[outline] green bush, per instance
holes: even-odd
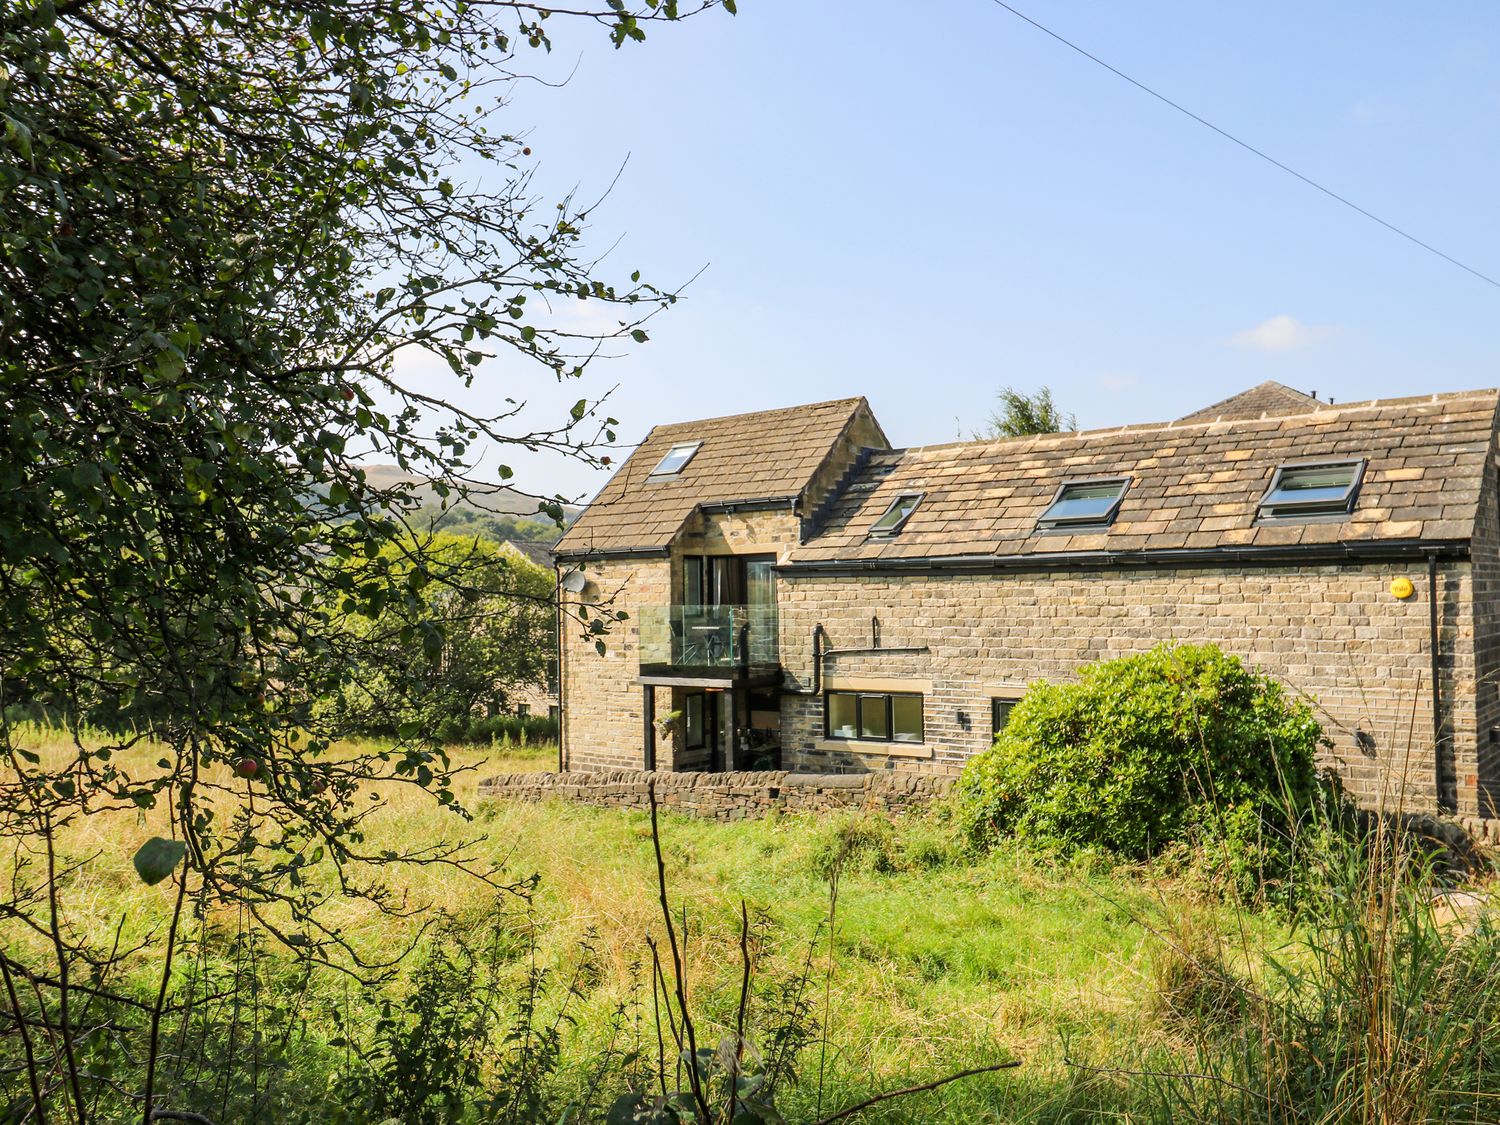
[[[969,764],[959,784],[961,816],[970,834],[981,844],[1012,833],[1066,851],[1100,846],[1129,859],[1146,859],[1180,839],[1200,843],[1224,858],[1236,883],[1264,880],[1269,868],[1284,864],[1287,818],[1310,803],[1317,789],[1314,756],[1323,734],[1308,704],[1288,697],[1279,684],[1212,646],[1160,646],[1145,654],[1090,665],[1073,684],[1034,683],[993,745]]]

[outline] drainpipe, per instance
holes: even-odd
[[[783,694],[793,695],[816,696],[821,694],[822,667],[825,651],[826,631],[821,622],[814,626],[812,639],[813,647],[813,677],[811,689],[786,690]]]
[[[1438,580],[1438,562],[1436,554],[1428,554],[1429,611],[1429,643],[1431,666],[1432,721],[1434,748],[1434,762],[1437,802],[1440,809],[1448,807],[1444,797],[1444,769],[1441,750],[1443,725],[1442,720],[1439,649]]]

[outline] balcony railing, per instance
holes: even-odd
[[[779,657],[775,607],[735,605],[731,606],[656,606],[639,609],[640,664],[703,669],[763,668],[778,665]]]

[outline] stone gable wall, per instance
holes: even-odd
[[[534,802],[557,799],[605,807],[648,809],[648,786],[655,785],[657,807],[722,821],[756,818],[774,811],[822,812],[847,809],[864,809],[892,813],[915,809],[949,793],[952,782],[944,777],[877,774],[800,774],[778,771],[708,773],[612,770],[589,772],[503,774],[483,781],[480,787],[481,797]]]
[[[641,610],[646,606],[665,605],[670,601],[671,567],[664,557],[638,560],[595,560],[584,565],[589,584],[582,599],[597,606],[604,603],[629,615],[627,621],[614,625],[604,639],[606,652],[599,654],[578,617],[579,595],[563,594],[563,618],[560,642],[560,672],[562,707],[562,754],[564,768],[639,768],[642,764],[643,728],[643,695],[638,684]]]

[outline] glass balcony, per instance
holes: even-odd
[[[643,666],[665,666],[688,669],[721,669],[727,671],[742,667],[762,669],[780,664],[775,606],[728,606],[665,606],[647,607],[639,610],[640,662]]]

